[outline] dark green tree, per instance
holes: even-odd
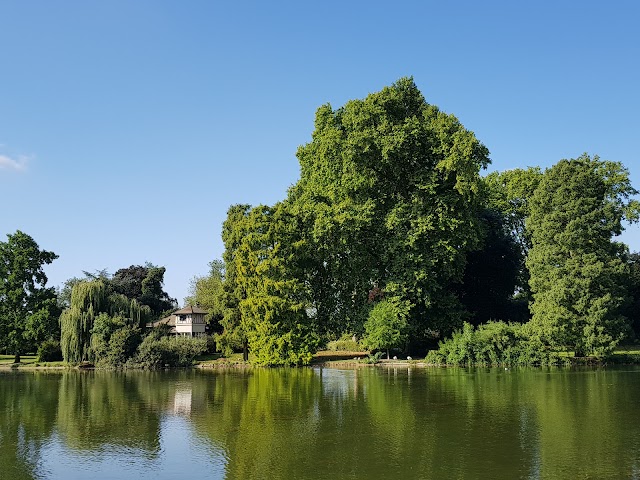
[[[522,251],[503,214],[495,210],[487,209],[481,213],[483,240],[481,248],[468,253],[465,271],[462,283],[456,287],[460,300],[470,315],[469,322],[476,325],[497,319],[524,322],[528,320],[528,306],[520,291],[520,280],[525,261]]]
[[[20,356],[28,350],[35,351],[39,343],[49,338],[57,338],[59,333],[56,318],[58,314],[55,289],[46,287],[47,277],[43,268],[58,257],[54,252],[41,250],[32,237],[18,230],[15,234],[8,234],[7,242],[0,242],[0,347],[15,356],[14,363],[20,363]]]
[[[627,322],[621,311],[627,299],[626,283],[628,276],[628,266],[624,260],[627,253],[626,246],[611,239],[623,231],[623,221],[638,221],[639,203],[630,197],[638,193],[631,185],[627,170],[618,162],[602,161],[597,157],[590,158],[586,154],[576,159],[562,160],[545,172],[531,199],[527,227],[532,245],[527,259],[533,296],[531,328],[533,333],[545,342],[555,347],[572,347],[577,357],[589,354],[604,355],[610,352],[627,332]]]
[[[132,265],[127,268],[123,268],[118,270],[109,281],[112,287],[114,292],[124,295],[128,298],[135,300],[141,304],[149,306],[155,317],[159,317],[164,313],[173,309],[177,306],[177,301],[169,296],[163,289],[164,275],[166,270],[165,267],[159,267],[148,263],[144,266],[138,265]]]
[[[629,275],[627,285],[630,300],[624,312],[634,333],[636,339],[640,338],[640,253],[634,252],[628,255],[626,264],[627,263],[629,270]]]

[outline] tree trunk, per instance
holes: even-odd
[[[389,349],[387,349],[387,360],[391,359],[390,358]]]
[[[243,345],[243,360],[246,362],[248,362],[248,346],[247,342],[244,342]]]
[[[21,356],[20,353],[15,353],[14,359],[14,363],[20,363]]]

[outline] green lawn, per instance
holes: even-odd
[[[207,364],[224,366],[225,365],[240,364],[244,364],[243,357],[242,353],[235,353],[228,357],[224,357],[219,352],[214,354],[207,354],[196,357],[196,364],[208,365]]]
[[[36,363],[36,358],[38,358],[34,355],[22,355],[20,360],[22,364],[31,364]],[[3,364],[13,364],[14,356],[15,355],[0,355],[0,365]]]
[[[619,355],[627,354],[632,355],[640,355],[640,346],[636,345],[627,345],[623,346],[619,346],[614,353],[614,354]]]

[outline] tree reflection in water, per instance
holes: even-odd
[[[8,372],[0,374],[0,470],[2,478],[17,480],[41,478],[123,478],[148,479],[179,478],[186,472],[195,477],[236,479],[405,477],[410,478],[633,478],[640,464],[640,424],[635,415],[635,401],[640,393],[640,368],[595,370],[532,369],[526,370],[464,369],[417,370],[368,368],[359,370],[299,369],[263,369],[244,371],[114,372]]]

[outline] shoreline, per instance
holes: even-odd
[[[364,352],[345,352],[321,351],[316,354],[309,365],[289,368],[311,368],[356,369],[372,367],[385,368],[501,368],[511,369],[521,367],[546,367],[551,365],[488,365],[484,364],[470,365],[452,365],[428,363],[423,359],[381,359],[374,363],[367,363],[368,354]],[[563,363],[551,366],[566,367],[604,367],[612,365],[640,365],[640,353],[632,351],[621,351],[605,359],[599,359],[595,357],[565,357]],[[77,365],[64,364],[63,362],[39,362],[27,360],[27,363],[0,363],[0,371],[47,370],[77,370],[81,371],[92,370],[106,371],[111,370],[146,370],[142,368],[130,368],[96,367],[88,362]],[[227,358],[213,360],[209,359],[197,361],[193,365],[185,367],[167,367],[156,369],[154,371],[165,370],[194,369],[206,370],[221,369],[245,370],[256,368],[275,368],[273,367],[257,367],[239,359]]]

